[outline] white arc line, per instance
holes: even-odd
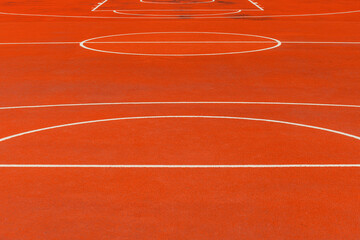
[[[40,105],[18,106],[14,106],[0,107],[0,110],[9,110],[22,109],[45,108],[70,107],[96,106],[104,106],[127,105],[176,105],[183,104],[187,105],[192,104],[198,105],[207,104],[221,104],[244,105],[266,105],[301,106],[327,107],[332,107],[355,108],[360,108],[360,105],[340,104],[315,103],[300,103],[278,102],[237,102],[209,101],[194,101],[190,102],[181,101],[177,102],[119,102],[97,103],[86,103],[54,104]]]
[[[0,142],[2,142],[22,136],[40,132],[61,128],[88,124],[106,122],[126,120],[154,119],[184,119],[188,118],[209,119],[218,119],[237,120],[241,120],[256,121],[265,122],[276,123],[294,126],[307,128],[319,130],[336,134],[344,136],[358,140],[360,140],[360,137],[355,135],[327,128],[310,125],[304,124],[285,121],[268,119],[256,118],[243,117],[221,116],[213,116],[191,115],[176,115],[172,116],[150,116],[128,117],[124,117],[104,119],[86,121],[70,123],[41,128],[33,130],[27,131],[12,135],[6,137],[0,138]]]
[[[219,13],[194,13],[196,14],[188,13],[184,13],[168,14],[160,14],[138,13],[131,13],[127,11],[123,11],[115,10],[113,12],[117,14],[127,15],[136,16],[153,16],[157,17],[168,16],[175,16],[190,17],[207,16],[226,15],[236,14],[241,12],[243,10],[227,11],[229,12]]]
[[[260,165],[89,165],[85,164],[83,165],[61,164],[0,164],[0,168],[151,168],[163,168],[174,169],[178,168],[183,169],[193,168],[197,169],[198,168],[202,169],[211,168],[215,169],[220,168],[265,168],[359,168],[360,164],[294,164]]]
[[[0,164],[0,168],[354,168],[360,167],[360,164],[274,164],[264,165],[260,164],[228,165],[90,165],[54,164]],[[277,120],[253,118],[221,116],[144,116],[140,117],[127,117],[86,121],[60,125],[37,129],[13,135],[0,139],[0,142],[25,135],[39,132],[53,129],[66,127],[87,124],[112,121],[125,120],[148,119],[189,118],[218,119],[226,119],[243,120],[267,122],[284,124],[320,130],[341,135],[360,140],[360,137],[350,134],[330,129],[309,125]]]

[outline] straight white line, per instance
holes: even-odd
[[[313,42],[309,41],[311,42],[305,41],[285,41],[281,43],[296,44],[353,44],[357,45],[355,44],[360,44],[360,42],[333,42],[325,41]]]
[[[0,168],[359,168],[360,164],[288,164],[266,165],[86,165],[58,164],[54,165],[50,164],[0,164]]]
[[[255,2],[252,0],[247,0],[255,6],[262,11],[263,11],[265,10],[261,7],[260,6],[257,2]]]
[[[57,45],[74,44],[78,44],[81,42],[3,42],[1,43],[0,41],[0,45]]]
[[[91,11],[95,11],[109,0],[104,0],[104,1],[99,3],[96,7],[91,10]]]
[[[161,44],[182,43],[191,43],[189,44],[196,43],[275,43],[272,41],[127,41],[111,42],[107,41],[105,42],[87,42],[87,44],[105,44],[124,43],[128,44],[132,43],[139,44],[148,44],[152,43],[156,44],[157,43]],[[0,43],[0,45],[52,45],[79,44],[82,42],[4,42]],[[360,43],[360,42],[334,42],[318,41],[320,42],[312,41],[281,41],[282,44],[340,44],[359,45]]]
[[[133,19],[129,17],[121,17],[101,16],[77,15],[64,15],[46,14],[14,13],[4,12],[0,12],[0,14],[4,15],[21,16],[45,17],[68,18],[73,18],[96,19]],[[360,11],[360,10],[355,10],[351,11],[336,12],[322,13],[315,13],[299,14],[277,15],[273,15],[251,16],[232,16],[232,18],[242,19],[255,18],[267,18],[290,17],[297,17],[316,16],[320,16],[337,15],[346,14],[359,13]],[[138,17],[136,18],[143,19],[172,19],[177,18],[176,16],[172,17],[148,17],[144,16],[142,17]],[[207,17],[198,17],[196,18],[209,19],[222,19],[226,17],[222,16],[209,16]]]
[[[275,102],[233,102],[211,101],[200,101],[198,102],[120,102],[98,103],[84,103],[62,104],[53,104],[43,105],[21,106],[14,106],[0,107],[0,110],[26,109],[41,108],[67,107],[95,106],[103,106],[126,105],[171,105],[192,104],[232,104],[237,105],[235,104],[244,105],[273,105],[296,106],[306,106],[329,107],[335,107],[356,108],[360,108],[360,105],[340,104],[313,103],[297,103]]]

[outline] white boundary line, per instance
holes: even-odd
[[[115,42],[107,41],[99,41],[97,42],[89,42],[86,44],[112,44],[116,43],[123,44],[129,44],[133,43],[138,44],[145,43],[143,44],[160,43],[167,43],[165,44],[174,43],[195,43],[193,44],[200,43],[273,43],[273,41],[212,41],[189,41],[185,42],[167,41],[169,42],[163,41],[113,41]],[[358,42],[344,42],[328,41],[330,42],[322,41],[281,41],[282,44],[332,44],[337,45],[335,44],[344,45],[360,45],[360,41]],[[81,42],[79,41],[77,42],[0,42],[0,45],[53,45],[80,44]]]
[[[31,168],[35,167],[44,168],[67,168],[71,167],[76,168],[300,168],[309,167],[313,168],[338,167],[360,167],[360,164],[288,164],[266,165],[247,165],[249,164],[241,165],[70,165],[66,165],[32,164],[0,164],[0,168]],[[283,124],[319,130],[337,134],[355,139],[360,140],[359,136],[354,135],[331,129],[310,125],[291,122],[277,120],[256,118],[222,116],[196,116],[181,115],[179,116],[151,116],[131,117],[127,117],[104,119],[95,120],[71,123],[42,128],[24,132],[5,137],[0,139],[0,143],[8,140],[26,135],[40,132],[50,130],[67,127],[88,124],[113,121],[128,120],[151,119],[175,119],[184,118],[182,119],[190,118],[213,119],[242,120],[266,122]]]
[[[0,168],[166,168],[171,169],[178,168],[182,168],[186,169],[191,168],[199,169],[214,168],[212,169],[221,168],[359,168],[360,164],[294,164],[272,165],[212,165],[85,165],[57,164],[0,164]]]
[[[251,34],[230,33],[214,32],[189,32],[150,32],[134,33],[118,34],[103,36],[87,39],[80,43],[80,46],[85,49],[97,52],[124,55],[147,56],[171,56],[178,57],[199,56],[210,56],[227,55],[234,54],[251,53],[269,50],[280,47],[282,43],[278,40],[273,38],[262,36]],[[199,53],[175,54],[177,53],[171,54],[160,54],[156,53],[152,54],[148,53],[136,53],[122,52],[108,51],[89,47],[85,45],[89,42],[100,39],[119,36],[145,35],[149,35],[150,34],[214,34],[221,35],[242,36],[253,37],[273,41],[274,46],[268,47],[252,50],[233,52],[208,53]]]
[[[85,15],[81,16],[81,15],[76,16],[72,15],[47,14],[24,13],[23,13],[0,12],[0,14],[5,15],[17,16],[40,17],[45,17],[68,18],[73,18],[96,19],[132,19],[135,17],[125,17],[95,16]],[[296,17],[319,16],[323,16],[336,15],[356,13],[360,13],[360,10],[352,10],[350,11],[329,12],[325,13],[317,13],[297,14],[293,14],[273,15],[251,16],[232,16],[232,18],[246,19],[251,18],[266,18],[289,17]],[[172,17],[137,17],[135,18],[142,19],[179,19],[177,18],[179,17],[176,16]],[[227,18],[223,16],[222,17],[218,16],[214,16],[212,17],[196,17],[199,18],[206,19]],[[96,9],[101,6],[101,5],[94,8]]]
[[[72,18],[95,19],[132,19],[135,17],[121,17],[93,16],[89,16],[83,15],[85,16],[78,15],[80,16],[68,15],[46,14],[40,14],[20,13],[0,12],[0,14],[5,15],[17,16],[38,17],[45,17],[68,18]],[[323,13],[319,13],[299,14],[277,15],[270,15],[248,16],[232,16],[232,20],[234,18],[240,19],[257,18],[267,18],[290,17],[300,17],[317,16],[321,16],[338,15],[356,13],[360,13],[360,10],[354,10],[350,11],[337,12]],[[142,19],[178,19],[178,16],[170,17],[147,17],[143,16],[145,17],[137,17],[135,18]],[[198,17],[196,18],[210,19],[227,18],[223,16],[222,17],[218,16],[214,16],[212,17]]]
[[[205,104],[216,105],[227,104],[234,105],[264,105],[287,106],[300,106],[323,107],[329,107],[334,108],[332,107],[349,108],[360,108],[360,105],[342,104],[313,103],[301,103],[279,102],[244,102],[236,101],[232,102],[216,101],[193,101],[191,102],[181,101],[179,102],[119,102],[97,103],[83,103],[61,104],[55,104],[19,106],[8,106],[0,107],[0,110],[10,110],[23,109],[46,108],[73,107],[94,106],[108,106],[131,105],[183,105],[181,104],[188,105],[207,105]]]

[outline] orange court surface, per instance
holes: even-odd
[[[91,0],[0,0],[0,240],[281,240],[360,240],[360,0]]]

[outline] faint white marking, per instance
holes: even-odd
[[[210,101],[186,102],[182,101],[183,102],[120,102],[98,103],[84,103],[62,104],[52,104],[42,105],[20,106],[14,106],[0,107],[0,110],[28,109],[39,108],[48,108],[67,107],[71,107],[94,106],[103,106],[126,105],[171,105],[186,104],[184,105],[193,104],[199,105],[204,104],[221,104],[244,105],[269,105],[292,106],[302,106],[325,107],[332,107],[355,108],[360,108],[360,105],[340,104],[313,103],[298,103],[276,102],[232,102]]]
[[[183,169],[190,168],[359,168],[360,164],[294,164],[272,165],[84,165],[58,164],[54,165],[50,164],[0,164],[0,168],[170,168],[168,169],[177,168],[185,168]]]

